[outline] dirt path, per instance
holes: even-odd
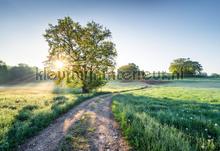
[[[20,146],[18,150],[27,151],[46,151],[59,150],[59,144],[67,134],[70,128],[74,126],[83,116],[89,114],[89,117],[92,122],[92,127],[95,129],[89,135],[85,134],[88,137],[89,145],[86,150],[113,151],[125,151],[129,150],[129,146],[123,138],[120,132],[117,124],[114,120],[111,111],[111,102],[112,94],[108,94],[102,96],[96,97],[88,100],[71,110],[67,113],[59,118],[54,122],[47,128],[45,129],[38,135],[29,140],[26,144]]]

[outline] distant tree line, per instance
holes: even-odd
[[[26,64],[21,63],[16,66],[10,66],[6,65],[6,63],[0,60],[0,84],[15,84],[25,82],[30,82],[35,80],[35,67],[31,67]]]
[[[181,76],[186,77],[203,77],[216,78],[220,78],[220,74],[216,73],[214,73],[208,76],[205,72],[202,72],[202,66],[199,62],[195,61],[192,61],[188,58],[178,58],[180,59],[175,59],[170,65],[169,69],[170,73],[163,72],[153,73],[148,72],[141,70],[140,69],[135,63],[130,63],[126,65],[124,65],[118,68],[117,73],[117,79],[120,80],[147,80],[152,78],[155,79],[171,79],[174,74],[176,79],[177,78],[181,78]],[[0,84],[14,84],[32,82],[36,81],[36,67],[31,67],[26,64],[21,63],[16,66],[9,66],[4,62],[0,60]]]
[[[212,73],[210,77],[215,78],[220,78],[220,74],[214,73],[213,74]]]
[[[208,76],[208,74],[204,72],[202,72],[203,70],[203,68],[201,64],[197,61],[193,61],[189,58],[179,58],[172,61],[169,67],[169,73],[165,72],[155,72],[151,73],[146,71],[140,70],[138,66],[137,65],[133,63],[129,63],[118,68],[117,73],[117,79],[122,80],[147,80],[152,79],[156,80],[161,79],[177,79],[189,77],[197,77],[204,78],[202,77],[216,78],[220,78],[220,74],[214,73]]]

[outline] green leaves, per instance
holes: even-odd
[[[183,74],[187,76],[191,76],[195,75],[200,74],[203,69],[202,70],[202,66],[199,62],[195,61],[192,61],[188,58],[179,58],[177,59],[176,59],[171,63],[169,68],[170,72],[172,72],[174,74],[179,74],[183,76]]]
[[[51,66],[55,60],[59,59],[60,60],[64,60],[67,62],[67,66],[66,71],[76,72],[74,73],[84,73],[83,77],[79,74],[75,80],[82,82],[82,86],[90,90],[98,87],[104,84],[101,79],[99,78],[94,81],[89,81],[90,77],[84,75],[88,74],[86,73],[91,73],[99,76],[101,72],[106,72],[111,70],[112,71],[115,65],[115,58],[117,54],[114,43],[110,40],[111,36],[111,31],[105,28],[101,25],[93,21],[87,23],[85,27],[81,25],[77,22],[74,22],[70,17],[66,17],[63,19],[59,19],[57,25],[53,25],[49,24],[49,27],[44,35],[45,38],[48,43],[49,47],[49,54],[47,62],[48,65]]]
[[[121,80],[139,80],[144,78],[144,72],[140,70],[138,66],[137,65],[133,63],[129,63],[129,64],[121,66],[118,70],[118,78]]]

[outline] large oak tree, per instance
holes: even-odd
[[[100,86],[106,83],[106,80],[103,78],[93,78],[113,70],[115,66],[115,58],[117,54],[115,47],[115,45],[111,40],[111,31],[98,24],[93,21],[88,23],[84,26],[80,25],[78,22],[74,22],[70,17],[66,17],[63,19],[59,19],[57,25],[49,24],[49,27],[44,35],[49,46],[49,54],[48,58],[47,63],[51,65],[57,60],[62,60],[65,64],[65,71],[70,71],[75,74],[74,79],[65,79],[67,83],[74,85],[77,84],[81,86],[83,92],[87,92]]]

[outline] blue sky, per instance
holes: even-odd
[[[14,65],[18,63],[26,63],[34,66],[43,66],[42,62],[45,60],[48,53],[48,46],[42,35],[43,35],[49,23],[56,24],[57,19],[69,16],[75,21],[85,24],[89,21],[93,20],[112,30],[112,40],[115,42],[118,53],[117,62],[117,66],[123,65],[132,62],[136,63],[141,69],[151,71],[167,71],[170,63],[173,59],[181,57],[191,58],[193,60],[199,61],[203,66],[205,71],[209,73],[220,72],[220,8],[220,0],[186,0],[182,1],[174,0],[164,0],[128,1],[124,0],[120,1],[82,0],[83,1],[65,0],[0,0],[0,59],[10,65]]]

